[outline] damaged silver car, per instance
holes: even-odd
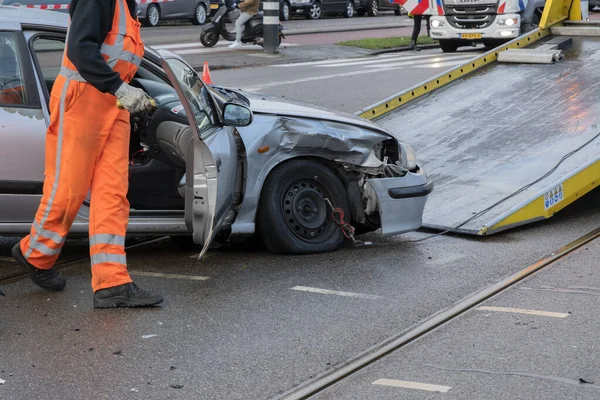
[[[395,235],[420,228],[426,199],[433,186],[417,163],[413,149],[379,126],[359,117],[267,96],[203,83],[195,70],[177,55],[147,48],[143,62],[132,84],[143,89],[157,101],[157,109],[150,115],[133,115],[131,121],[129,202],[132,206],[128,234],[164,234],[174,236],[190,236],[205,251],[213,241],[225,242],[258,235],[271,252],[302,254],[332,251],[353,235],[380,229],[382,235]],[[59,70],[68,20],[63,14],[1,7],[0,21],[0,125],[0,235],[20,235],[28,232],[41,197],[44,174],[44,145],[46,128],[49,121],[48,104],[49,94]],[[89,204],[85,201],[71,230],[72,235],[87,234]]]

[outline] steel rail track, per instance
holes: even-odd
[[[517,283],[561,259],[582,246],[600,237],[600,227],[542,257],[532,264],[509,276],[479,291],[472,294],[453,306],[436,314],[429,319],[405,331],[391,337],[386,340],[337,366],[335,370],[324,373],[302,383],[282,394],[277,395],[274,399],[299,400],[307,399],[346,379],[381,359],[400,349],[428,333],[451,322],[459,316],[477,306],[481,303],[505,291]]]

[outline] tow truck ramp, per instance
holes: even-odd
[[[486,235],[548,218],[593,189],[600,180],[600,25],[576,21],[580,3],[567,0],[551,0],[547,3],[539,28],[427,81],[360,112],[361,116],[374,120],[397,134],[399,138],[414,146],[423,168],[433,179],[435,187],[427,202],[423,223],[424,227],[470,234]],[[526,63],[501,63],[497,61],[500,53],[509,49],[548,49],[547,42],[564,34],[571,46],[563,50],[563,60],[550,64]],[[567,21],[570,10],[572,19]]]

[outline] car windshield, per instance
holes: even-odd
[[[168,59],[167,61],[177,80],[183,92],[193,111],[194,117],[199,129],[199,133],[201,134],[215,127],[215,114],[210,94],[196,73],[184,63],[176,59]]]

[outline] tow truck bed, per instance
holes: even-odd
[[[455,231],[470,234],[489,234],[549,217],[591,190],[600,178],[600,93],[600,37],[573,37],[573,46],[565,51],[565,61],[555,64],[500,64],[495,61],[472,73],[427,93],[405,105],[400,106],[373,119],[413,145],[424,170],[433,178],[435,187],[427,202],[423,223],[425,227],[444,230],[461,226]],[[581,147],[585,146],[566,159],[544,179],[538,180],[550,171],[566,156]],[[543,38],[530,47],[542,45]],[[476,215],[493,206],[485,215]],[[410,96],[410,91],[399,95]]]

